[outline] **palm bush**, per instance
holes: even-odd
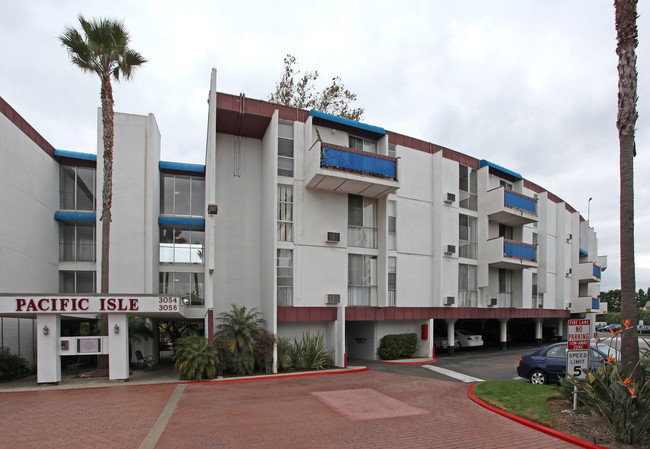
[[[207,378],[214,378],[221,364],[217,350],[209,347],[206,339],[202,335],[193,334],[181,338],[176,341],[174,345],[174,357],[175,367],[181,371],[181,377],[185,379],[196,380],[201,380]]]
[[[285,371],[290,369],[289,364],[289,354],[292,345],[290,341],[287,337],[279,337],[277,340],[277,369],[280,371]]]
[[[249,310],[244,306],[239,307],[235,304],[231,304],[231,311],[218,314],[218,318],[221,322],[217,327],[217,334],[226,340],[230,351],[233,353],[239,350],[248,349],[251,354],[253,354],[253,343],[257,335],[263,330],[266,323],[262,317],[261,313],[254,308]]]
[[[247,376],[252,374],[254,370],[255,364],[255,360],[254,356],[250,353],[246,351],[236,351],[230,355],[228,367],[229,371],[236,376]]]
[[[310,333],[304,334],[299,342],[294,336],[293,345],[289,348],[287,360],[289,369],[296,370],[320,370],[333,365],[332,354],[325,346],[323,334],[319,333],[316,335],[310,335]]]

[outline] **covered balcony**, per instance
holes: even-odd
[[[581,313],[598,312],[602,313],[600,300],[597,298],[587,296],[585,297],[579,297],[575,300],[571,302],[569,308],[572,313]]]
[[[397,175],[397,158],[358,150],[328,143],[317,141],[309,151],[305,161],[307,187],[316,189],[377,198],[385,196],[396,191],[399,187]]]
[[[498,237],[493,239],[488,240],[484,246],[485,250],[484,258],[491,267],[513,270],[528,268],[535,268],[538,266],[536,245],[534,245]]]
[[[500,187],[487,191],[481,204],[490,219],[506,225],[515,227],[538,221],[537,206],[537,201],[536,199],[508,189],[504,187]]]
[[[579,281],[586,282],[601,282],[601,268],[593,262],[587,262],[585,263],[579,263],[577,267],[574,271],[574,275]]]

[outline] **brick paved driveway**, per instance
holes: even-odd
[[[76,447],[129,448],[150,447],[151,433],[157,427],[162,433],[155,436],[156,448],[436,448],[562,448],[574,446],[501,417],[471,402],[466,396],[467,384],[372,371],[356,373],[229,383],[166,384],[162,385],[113,387],[93,389],[0,394],[0,447]],[[334,395],[326,392],[348,390],[356,398],[379,399],[377,407],[389,407],[380,412],[381,418],[352,420],[367,407],[370,413],[374,403],[361,400],[336,403],[341,393]],[[175,406],[164,408],[175,391],[182,394]],[[167,421],[158,419],[164,409],[173,412]],[[346,414],[346,407],[355,407],[355,412]],[[335,398],[333,405],[322,398]]]

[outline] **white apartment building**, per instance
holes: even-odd
[[[434,334],[453,339],[455,328],[469,328],[490,335],[504,348],[510,339],[541,342],[548,330],[565,336],[566,320],[603,311],[598,299],[600,278],[608,260],[598,254],[597,234],[579,212],[542,187],[497,164],[384,129],[314,111],[308,111],[218,92],[215,70],[211,78],[205,165],[160,162],[160,136],[154,116],[116,114],[113,217],[111,233],[111,295],[171,295],[185,299],[186,306],[177,314],[140,313],[155,321],[163,317],[203,321],[206,336],[212,338],[216,315],[234,303],[263,312],[269,330],[280,336],[299,337],[304,333],[323,333],[337,365],[344,366],[347,357],[373,359],[383,335],[414,331],[419,337],[418,356],[433,357]],[[102,132],[98,132],[98,156],[56,150],[0,98],[0,152],[5,163],[0,166],[0,203],[10,219],[0,221],[2,233],[16,238],[0,240],[0,294],[85,294],[97,292],[101,231],[96,198],[102,187]],[[16,330],[40,338],[40,325],[34,326],[32,318],[4,312],[1,344],[15,348]]]

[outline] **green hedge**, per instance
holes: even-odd
[[[377,353],[380,358],[384,360],[391,360],[407,358],[411,358],[415,354],[417,347],[417,334],[413,333],[408,333],[406,334],[392,334],[384,336],[380,341],[380,344]]]

